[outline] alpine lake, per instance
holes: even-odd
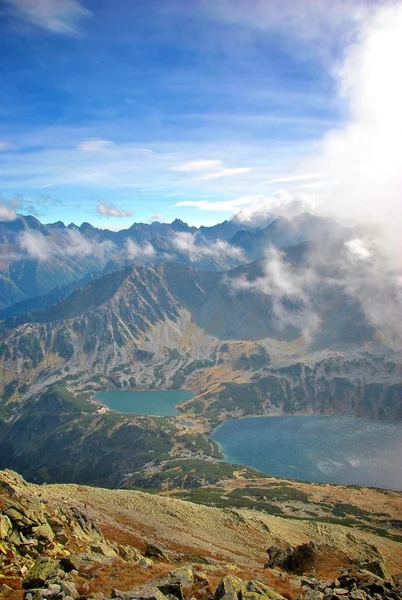
[[[210,436],[219,446],[226,461],[252,467],[273,476],[326,483],[377,487],[402,491],[402,423],[379,421],[342,416],[301,416],[251,417],[224,421]],[[194,397],[192,392],[184,390],[161,391],[157,390],[148,391],[119,390],[98,392],[94,398],[114,412],[155,416],[178,416],[182,413],[175,406]]]
[[[160,416],[177,416],[181,414],[176,405],[191,399],[195,396],[192,392],[183,390],[173,390],[169,391],[161,390],[140,391],[130,390],[114,390],[112,391],[98,392],[95,397],[97,401],[106,406],[111,410],[117,412],[141,415]]]

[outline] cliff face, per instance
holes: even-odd
[[[39,486],[28,484],[15,473],[3,470],[0,475],[0,595],[7,599],[43,600],[47,598],[68,599],[148,598],[178,600],[194,597],[206,600],[239,597],[262,600],[325,598],[363,598],[368,600],[373,597],[400,598],[401,590],[397,574],[402,568],[402,547],[400,542],[364,530],[331,524],[317,524],[269,516],[263,512],[214,508],[193,504],[170,498],[136,492],[104,490],[73,485]],[[395,511],[401,495],[382,495],[382,511]],[[360,502],[374,501],[381,492],[362,490]],[[339,490],[326,486],[327,494],[339,494]]]

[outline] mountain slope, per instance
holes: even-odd
[[[401,414],[397,385],[401,385],[400,352],[386,346],[376,325],[370,322],[357,298],[350,295],[336,283],[314,284],[311,303],[305,316],[303,302],[284,296],[279,300],[275,295],[259,292],[249,287],[264,278],[265,261],[261,260],[225,273],[200,271],[192,267],[168,263],[152,267],[131,267],[108,274],[79,289],[55,306],[32,314],[10,318],[3,322],[0,350],[0,379],[4,400],[24,398],[64,378],[74,390],[90,391],[106,385],[133,387],[133,382],[144,387],[175,388],[186,385],[203,395],[203,406],[209,406],[212,400],[222,400],[215,408],[215,420],[225,414],[224,388],[229,383],[230,395],[239,398],[230,406],[233,414],[238,411],[242,388],[235,389],[238,384],[247,384],[248,393],[256,402],[253,409],[259,414],[273,410],[272,400],[266,405],[264,399],[275,398],[283,410],[297,411],[310,409],[376,416],[383,415],[393,418]],[[285,257],[296,276],[302,266],[306,245],[287,250]],[[309,334],[304,333],[305,322],[312,313],[320,326]],[[320,400],[323,396],[337,397],[336,403]],[[280,320],[281,312],[286,311],[286,321]],[[377,393],[369,387],[379,385]]]

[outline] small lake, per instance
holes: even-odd
[[[247,465],[274,476],[320,482],[378,487],[398,490],[402,490],[402,423],[394,423],[336,416],[290,416],[286,417],[260,417],[226,421],[215,430],[212,437],[219,445],[227,461]]]
[[[192,392],[183,390],[162,391],[158,390],[145,391],[125,390],[113,390],[111,391],[98,392],[95,396],[95,399],[112,410],[121,413],[128,413],[141,415],[162,416],[172,416],[182,414],[177,410],[176,405],[191,399],[195,396]]]

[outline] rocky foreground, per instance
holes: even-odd
[[[76,486],[33,486],[12,471],[2,471],[0,475],[0,597],[9,600],[106,600],[110,599],[167,600],[275,600],[286,599],[315,600],[402,598],[402,543],[338,525],[308,523],[264,515],[257,511],[217,509],[150,494],[107,490]]]

